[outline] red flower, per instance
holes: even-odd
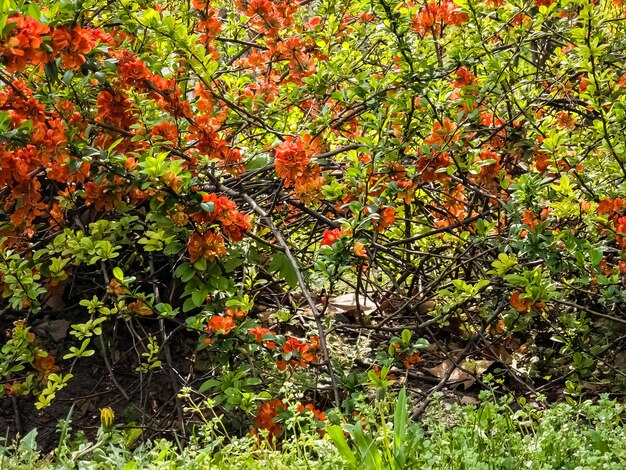
[[[96,117],[96,121],[109,123],[121,129],[129,129],[132,125],[136,123],[136,119],[132,111],[133,107],[132,102],[129,101],[123,92],[113,90],[109,91],[105,90],[99,96],[96,103],[99,108]]]
[[[423,9],[414,16],[412,21],[414,31],[420,34],[432,34],[436,36],[440,35],[442,31],[443,25],[459,26],[470,18],[466,13],[462,12],[458,6],[451,0],[442,0],[439,4],[432,2],[425,5]]]
[[[170,142],[176,145],[178,140],[178,129],[176,125],[168,122],[163,122],[156,125],[152,128],[151,133],[154,136],[159,136],[163,137],[163,140]]]
[[[287,405],[277,398],[273,400],[269,401],[260,406],[259,411],[255,419],[255,424],[261,429],[268,430],[272,436],[278,436],[282,431],[282,426],[275,421],[279,413],[283,412],[287,409]]]
[[[142,300],[138,300],[133,302],[128,305],[128,310],[133,313],[140,316],[149,316],[153,314],[153,310],[146,304]]]
[[[23,17],[20,13],[6,20],[7,26],[15,24],[16,26],[11,30],[10,34],[6,40],[0,42],[0,62],[4,62],[5,67],[8,73],[18,72],[22,70],[29,64],[37,65],[43,62],[47,59],[47,53],[40,49],[43,43],[43,37],[49,34],[50,29],[31,17]]]
[[[202,195],[203,202],[213,209],[209,211],[203,211],[192,214],[192,218],[199,223],[205,223],[209,224],[218,222],[221,226],[222,231],[231,241],[239,241],[243,238],[244,234],[250,230],[251,226],[251,221],[250,216],[237,210],[235,202],[224,196],[218,196],[214,193],[209,194],[206,193]]]
[[[121,203],[124,188],[121,177],[117,176],[111,182],[105,179],[99,184],[90,181],[84,184],[85,194],[85,205],[93,205],[98,210],[111,211]]]
[[[353,248],[354,254],[358,257],[367,257],[367,253],[365,249],[365,245],[361,242],[360,241],[356,241]]]
[[[424,143],[430,146],[437,145],[440,147],[445,143],[447,143],[458,140],[458,135],[455,134],[455,125],[449,118],[444,118],[443,122],[436,121],[433,126],[430,136],[424,140]]]
[[[602,200],[598,206],[597,211],[599,214],[608,215],[613,215],[620,212],[625,209],[626,203],[626,199],[617,198],[615,199],[605,198],[607,199]]]
[[[519,313],[523,313],[528,311],[532,305],[532,299],[528,298],[521,298],[522,292],[516,291],[512,294],[510,301],[511,306],[513,306]]]
[[[330,230],[325,230],[323,234],[323,239],[320,246],[332,246],[338,240],[345,235],[342,229],[338,228]]]
[[[284,179],[284,183],[285,187],[291,187],[297,180],[303,176],[310,161],[307,151],[302,140],[288,139],[278,145],[274,151],[275,162],[274,162],[276,171],[279,176]]]
[[[287,340],[283,349],[284,353],[298,352],[300,349],[303,343],[301,343],[298,339],[294,338],[291,338]]]
[[[55,358],[49,354],[45,356],[39,356],[34,360],[33,364],[33,368],[38,371],[38,372],[43,379],[47,379],[48,376],[52,373],[57,372],[60,370],[59,366],[55,362]]]
[[[143,81],[152,77],[152,74],[143,61],[134,59],[126,62],[119,67],[120,77],[129,85],[143,85]]]
[[[247,313],[242,310],[242,309],[238,307],[236,308],[227,308],[224,310],[224,314],[228,317],[230,317],[236,320],[243,320],[247,315]]]
[[[461,88],[475,83],[476,77],[465,67],[461,67],[456,70],[455,74],[458,78],[452,82],[456,88]]]
[[[256,328],[249,329],[247,333],[255,336],[255,341],[259,343],[263,340],[263,336],[268,335],[272,335],[275,333],[270,330],[266,328],[259,326],[254,327]]]
[[[535,217],[532,211],[526,209],[523,213],[523,223],[528,226],[531,231],[534,231],[535,228],[538,222],[538,221]]]
[[[394,223],[395,219],[395,213],[396,211],[394,207],[388,207],[380,211],[380,217],[375,223],[375,231],[381,231],[390,226]]]
[[[324,412],[315,408],[312,404],[308,404],[306,405],[300,404],[297,409],[298,412],[302,412],[306,410],[307,410],[311,411],[315,418],[320,421],[324,421],[325,420],[325,416]]]
[[[261,338],[266,335],[274,335],[275,333],[268,329],[260,326],[256,326],[255,328],[248,330],[248,334],[251,334],[255,336],[255,341],[258,343],[262,342],[269,350],[274,350],[276,346],[275,342],[271,341],[265,341]]]
[[[202,234],[195,232],[192,234],[188,242],[188,251],[190,255],[190,261],[194,263],[202,258],[209,260],[213,260],[221,257],[226,254],[226,250],[223,237],[218,233],[208,230]]]
[[[232,329],[236,326],[234,320],[230,317],[226,317],[215,315],[210,320],[205,328],[205,332],[211,334],[228,335]]]
[[[284,371],[288,367],[292,370],[297,367],[302,368],[307,368],[310,363],[318,363],[317,359],[321,351],[320,342],[319,338],[316,336],[311,337],[309,342],[303,342],[295,338],[289,338],[283,347],[283,358],[277,361],[277,367],[280,371]]]

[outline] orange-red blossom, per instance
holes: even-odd
[[[209,321],[204,331],[210,335],[220,335],[227,336],[236,325],[232,317],[226,316],[214,315]],[[214,338],[206,338],[205,341],[207,343],[212,343]]]
[[[289,338],[286,342],[283,348],[283,359],[277,361],[277,368],[281,371],[285,371],[288,367],[293,370],[298,367],[303,368],[307,368],[309,363],[317,363],[317,359],[321,350],[319,337],[313,335],[308,343],[302,342],[295,338]]]
[[[545,308],[545,303],[540,301],[535,303],[531,298],[524,298],[520,296],[524,293],[519,291],[515,291],[512,295],[510,301],[511,306],[515,308],[519,313],[524,313],[528,311],[533,307],[537,309]]]
[[[197,232],[193,232],[188,242],[187,248],[190,255],[190,260],[193,264],[203,258],[209,260],[213,260],[221,257],[226,254],[226,250],[223,237],[218,233],[212,231],[212,230],[208,230],[201,234]]]

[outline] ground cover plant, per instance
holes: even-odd
[[[626,431],[622,421],[623,407],[603,396],[595,405],[589,400],[575,405],[559,404],[543,409],[522,400],[514,403],[508,398],[496,400],[486,395],[478,405],[446,407],[437,400],[420,421],[409,421],[406,403],[406,392],[403,388],[394,404],[386,400],[382,407],[364,409],[368,415],[359,425],[347,428],[336,425],[327,426],[327,439],[306,427],[307,418],[298,415],[284,423],[286,430],[298,433],[298,439],[285,439],[279,447],[266,440],[260,441],[253,436],[234,438],[223,433],[219,417],[205,421],[202,429],[185,445],[165,439],[149,440],[138,445],[136,441],[141,431],[135,428],[115,429],[113,418],[105,419],[92,442],[73,430],[68,419],[59,422],[60,440],[53,452],[45,455],[37,449],[35,429],[14,446],[0,446],[0,461],[3,468],[47,468],[134,469],[173,468],[197,469],[212,468],[301,468],[346,469],[362,468],[374,470],[386,468],[447,469],[503,468],[560,469],[619,469],[624,467],[626,456],[623,445]]]
[[[145,437],[166,437],[190,444],[207,423],[219,422],[224,449],[241,439],[276,450],[300,435],[324,442],[326,451],[295,451],[295,457],[332,461],[334,451],[346,461],[406,467],[409,456],[390,455],[385,424],[374,439],[363,429],[372,416],[389,417],[396,394],[409,424],[423,416],[434,398],[473,405],[480,390],[496,390],[491,407],[510,394],[528,403],[567,402],[570,408],[604,394],[602,409],[617,406],[609,436],[589,429],[590,448],[603,449],[609,466],[624,461],[605,450],[621,431],[618,408],[625,390],[626,260],[625,15],[622,1],[557,0],[400,2],[393,0],[169,0],[0,1],[0,356],[0,418],[9,440],[36,428],[43,449],[58,446],[57,424],[69,416],[93,443],[99,438],[101,408]],[[511,428],[521,440],[540,424],[531,419],[524,432]]]

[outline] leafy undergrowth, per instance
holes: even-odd
[[[406,393],[403,389],[393,404],[389,400],[377,401],[364,409],[356,425],[327,424],[322,430],[309,427],[309,419],[296,413],[282,424],[290,437],[278,444],[265,433],[238,438],[228,436],[219,417],[205,422],[186,443],[159,439],[139,443],[141,431],[136,428],[115,428],[105,411],[96,441],[88,441],[82,432],[73,433],[68,421],[59,422],[60,439],[56,450],[45,456],[38,452],[35,430],[12,446],[0,447],[2,469],[25,468],[117,468],[126,470],[156,468],[257,468],[274,469],[293,468],[382,469],[386,468],[471,469],[488,468],[509,469],[621,469],[626,465],[626,430],[622,418],[625,407],[605,397],[594,403],[586,401],[572,405],[568,403],[555,404],[543,409],[540,403],[528,403],[522,399],[515,402],[510,398],[498,399],[484,392],[478,405],[449,405],[438,399],[418,423],[407,418]],[[339,420],[339,416],[329,417],[329,421]]]

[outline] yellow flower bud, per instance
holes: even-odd
[[[102,428],[106,431],[110,431],[112,429],[115,417],[114,411],[109,407],[100,409],[100,416],[101,424]]]

